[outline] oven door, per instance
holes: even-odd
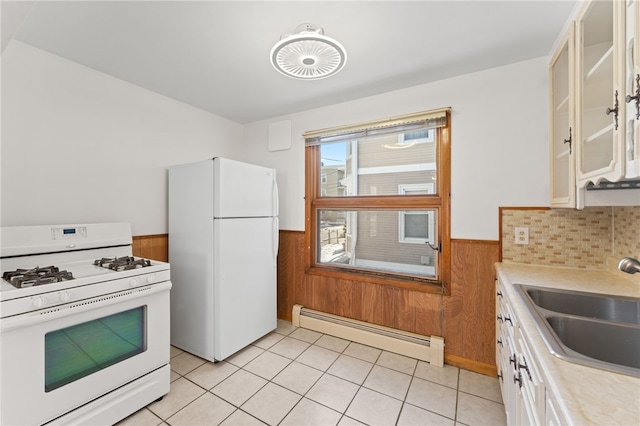
[[[150,286],[128,290],[2,319],[0,323],[0,365],[1,369],[0,402],[0,424],[9,425],[46,423],[104,395],[168,364],[169,360],[169,290],[172,284],[168,281]]]

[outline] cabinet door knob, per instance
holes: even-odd
[[[636,108],[636,119],[640,121],[640,74],[637,74],[635,81],[636,81],[636,85],[635,94],[634,96],[628,95],[627,95],[625,99],[626,103],[630,103],[633,100],[635,100]]]
[[[565,144],[569,143],[570,156],[572,152],[572,129],[573,128],[569,127],[569,137],[568,139],[564,139],[563,142]]]
[[[615,99],[614,108],[607,108],[606,112],[607,116],[614,112],[615,126],[615,130],[617,130],[619,126],[618,125],[619,101],[618,103],[618,92],[616,89],[615,94]]]

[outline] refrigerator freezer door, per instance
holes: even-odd
[[[275,329],[277,325],[276,272],[277,240],[277,234],[274,230],[278,219],[271,217],[266,218],[220,219],[214,220],[214,349],[215,360],[222,360]]]
[[[278,201],[277,188],[274,169],[259,166],[222,158],[214,158],[214,218],[264,217],[278,215]]]

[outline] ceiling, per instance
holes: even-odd
[[[504,1],[239,1],[2,1],[2,50],[12,38],[136,85],[240,123],[247,123],[320,107],[542,56],[547,56],[574,8],[575,1],[564,0]],[[269,52],[282,35],[289,34],[301,23],[310,23],[323,27],[326,35],[339,41],[348,51],[347,65],[336,75],[323,80],[303,81],[286,78],[270,65]]]

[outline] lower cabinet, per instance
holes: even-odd
[[[525,334],[519,325],[518,318],[514,316],[513,310],[500,280],[496,280],[496,361],[506,415],[508,425],[559,425],[567,423],[554,404],[553,395],[548,392],[539,366],[536,362],[535,354]]]

